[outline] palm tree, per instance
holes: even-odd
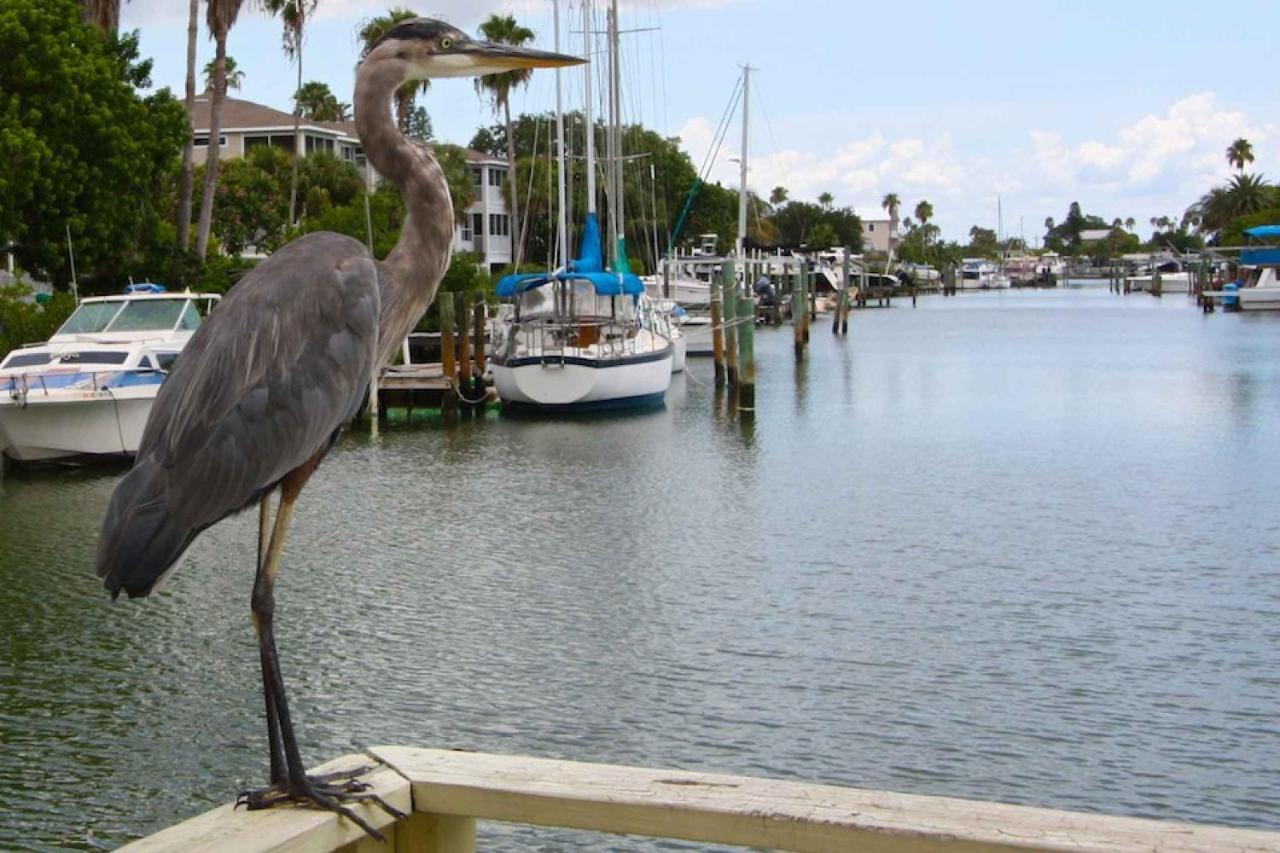
[[[922,235],[923,248],[927,249],[928,245],[928,235],[927,226],[934,213],[932,206],[927,200],[921,200],[916,206],[914,210],[916,217],[920,221],[920,226],[923,230]]]
[[[81,0],[81,17],[84,22],[98,27],[105,33],[113,33],[117,31],[119,23],[120,0]]]
[[[315,9],[317,0],[260,0],[263,7],[270,15],[280,15],[284,22],[283,37],[283,49],[287,57],[295,61],[297,74],[297,91],[302,87],[304,27],[307,16]],[[294,124],[295,155],[293,160],[290,190],[289,221],[292,225],[296,220],[296,212],[300,157],[306,152],[300,142],[300,127],[301,117],[299,101],[295,97],[295,104],[293,113]]]
[[[1045,217],[1044,226],[1047,231],[1052,231],[1055,225],[1055,221],[1053,217]]]
[[[194,174],[193,155],[193,129],[189,126],[184,144],[182,164],[180,197],[178,217],[178,244],[184,250],[188,249],[190,242],[190,227]],[[190,0],[187,45],[187,69],[185,95],[185,104],[188,123],[194,108],[196,77],[196,64],[199,0]]]
[[[775,186],[770,194],[769,203],[775,207],[784,203],[788,200],[789,194],[788,190],[782,186]]]
[[[325,83],[318,81],[309,81],[300,87],[295,96],[296,107],[303,118],[320,121],[347,121],[349,114],[349,105],[340,102]]]
[[[888,212],[890,217],[889,247],[890,255],[893,252],[895,236],[898,230],[898,217],[900,205],[900,200],[896,193],[891,192],[884,196],[881,203],[883,208]]]
[[[1199,223],[1198,228],[1203,233],[1220,231],[1237,218],[1280,204],[1280,193],[1260,175],[1239,174],[1232,177],[1227,186],[1213,188],[1188,209],[1188,216]]]
[[[365,57],[382,36],[399,22],[417,17],[417,13],[402,7],[389,9],[387,14],[365,21],[358,35],[363,42],[361,58]],[[402,132],[407,130],[409,115],[418,94],[427,92],[429,85],[429,80],[407,82],[398,89],[395,97],[397,124]]]
[[[518,194],[515,179],[516,163],[514,145],[514,133],[510,112],[509,96],[513,88],[526,85],[532,74],[532,69],[525,68],[477,78],[474,83],[478,94],[488,93],[495,111],[502,109],[506,131],[507,156],[511,189],[511,233],[515,241],[514,262],[518,268],[521,261],[523,244],[518,215]],[[536,34],[530,29],[519,24],[513,16],[492,15],[478,27],[481,35],[490,42],[515,46],[522,46],[533,40]]]
[[[245,76],[243,71],[238,69],[237,64],[233,57],[225,56],[225,84],[223,94],[228,90],[240,90]],[[206,93],[212,93],[216,75],[215,60],[211,60],[204,66],[205,88]]]
[[[214,78],[210,103],[210,129],[204,189],[201,204],[197,235],[196,252],[203,261],[206,255],[211,230],[213,206],[219,172],[221,117],[227,82],[227,67],[226,44],[228,34],[239,13],[244,0],[208,0],[206,22],[212,37],[215,41]]]
[[[1136,224],[1135,218],[1131,216],[1126,218],[1124,222],[1126,230],[1132,232]]]
[[[833,194],[825,191],[818,196],[818,201],[821,207],[825,210],[830,210],[834,200]]]
[[[1247,140],[1243,138],[1238,138],[1226,149],[1226,157],[1230,165],[1235,166],[1238,170],[1242,172],[1246,163],[1254,162],[1255,158],[1253,152],[1251,143]]]

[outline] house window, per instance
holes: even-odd
[[[482,171],[479,167],[472,167],[470,170],[475,187],[479,188],[483,186]]]
[[[246,153],[251,149],[258,146],[267,145],[278,147],[290,152],[295,151],[295,140],[292,134],[275,134],[271,135],[261,135],[247,136],[243,139]]]
[[[509,216],[504,214],[490,214],[489,219],[490,233],[495,236],[509,236]]]
[[[875,224],[873,223],[868,223],[868,229],[870,232],[874,232],[875,228]]]
[[[325,138],[305,135],[305,146],[306,154],[310,155],[319,151],[333,153],[334,141],[330,138]]]
[[[472,242],[472,234],[469,217],[462,222],[460,236],[461,241],[466,242]]]
[[[506,170],[497,168],[490,167],[488,171],[488,184],[491,186],[502,186]]]
[[[472,223],[472,230],[474,234],[478,236],[483,234],[483,228],[484,218],[482,213],[475,213],[471,215]]]
[[[193,146],[199,148],[207,147],[209,142],[209,136],[207,135],[198,135],[193,137]],[[219,136],[219,147],[226,147],[227,143],[227,139],[224,134]]]

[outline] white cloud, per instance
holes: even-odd
[[[931,200],[945,234],[962,239],[971,225],[996,226],[996,196],[1002,197],[1006,231],[1017,232],[1019,218],[1036,224],[1027,230],[1028,238],[1037,233],[1045,215],[1060,217],[1072,201],[1079,200],[1087,212],[1108,218],[1131,215],[1143,223],[1152,215],[1176,215],[1229,172],[1223,153],[1232,140],[1243,135],[1252,142],[1260,165],[1280,162],[1280,123],[1259,123],[1225,105],[1212,92],[1190,94],[1157,113],[1145,115],[1103,137],[1070,142],[1058,128],[1029,130],[1024,145],[997,159],[972,153],[944,131],[934,136],[890,137],[883,131],[858,126],[861,133],[835,146],[785,149],[751,156],[751,189],[765,196],[775,185],[787,186],[792,198],[812,200],[825,190],[864,215],[881,216],[879,202],[885,193],[897,192],[909,210],[920,198]],[[688,120],[678,135],[698,166],[711,142],[714,127],[704,116]],[[737,134],[731,130],[710,177],[729,186],[737,186]]]

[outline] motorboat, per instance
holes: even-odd
[[[1008,276],[999,270],[997,266],[989,260],[980,258],[962,259],[957,282],[959,289],[969,290],[984,289],[1004,289],[1010,287],[1011,282]]]
[[[1191,289],[1191,275],[1176,258],[1155,259],[1144,265],[1125,278],[1129,291],[1150,292],[1154,291],[1155,273],[1159,273],[1160,289],[1162,293],[1188,293]]]
[[[1244,285],[1238,289],[1238,302],[1241,311],[1280,310],[1280,279],[1277,274],[1280,267],[1280,247],[1242,249],[1240,257],[1240,269]],[[1251,237],[1280,237],[1280,225],[1267,225],[1248,229],[1244,232]]]
[[[497,324],[492,367],[496,390],[504,407],[551,411],[659,404],[669,387],[677,348],[668,312],[660,311],[652,300],[645,298],[643,283],[633,273],[604,270],[596,215],[589,212],[583,236],[583,256],[557,272],[508,275],[498,283],[498,296],[513,303],[504,323]]]
[[[68,319],[46,343],[15,349],[0,364],[0,443],[6,455],[17,461],[39,461],[81,456],[130,455],[136,453],[156,394],[188,340],[220,298],[216,293],[168,293],[161,284],[133,284],[125,294],[84,299]]]

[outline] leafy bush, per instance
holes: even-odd
[[[74,300],[69,293],[54,293],[51,298],[41,303],[34,301],[30,288],[20,284],[0,287],[0,359],[13,349],[24,344],[46,341],[66,319],[75,308]]]

